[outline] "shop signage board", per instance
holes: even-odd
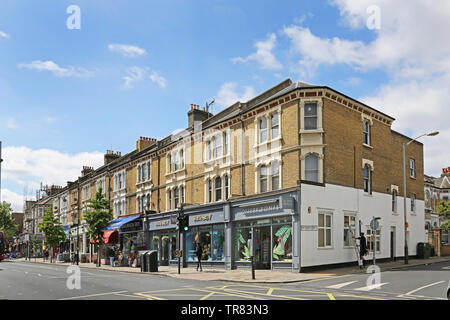
[[[161,219],[149,220],[148,223],[148,229],[149,231],[158,230],[169,229],[176,228],[176,216],[175,219],[172,219],[172,217],[168,217]]]
[[[292,196],[282,195],[284,196],[279,196],[268,199],[243,203],[233,208],[234,214],[234,220],[240,220],[256,218],[272,216],[291,215],[295,213],[295,200]]]
[[[318,230],[318,226],[316,225],[302,225],[301,227],[301,231],[316,231]]]
[[[211,224],[224,223],[224,212],[222,211],[216,211],[214,212],[208,212],[206,213],[204,212],[200,214],[190,214],[189,217],[189,226],[204,225]]]

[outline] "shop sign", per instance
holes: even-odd
[[[206,214],[190,215],[189,218],[189,223],[191,226],[194,225],[215,224],[213,223],[224,223],[224,213],[225,212],[222,211],[218,212],[213,212]]]
[[[168,226],[169,224],[169,220],[165,220],[161,221],[155,222],[155,226],[158,227]]]
[[[173,224],[170,217],[169,219],[159,220],[149,220],[147,226],[148,224],[148,230],[153,230],[166,229],[175,228],[176,226],[176,222],[174,223]]]
[[[197,216],[196,216],[193,218],[194,222],[205,221],[211,221],[212,216],[210,213],[209,215]]]
[[[318,230],[318,226],[316,225],[302,225],[301,227],[301,231],[316,231]]]
[[[142,229],[142,220],[139,220],[135,221],[127,223],[120,228],[121,233],[122,232],[137,231],[141,231]]]

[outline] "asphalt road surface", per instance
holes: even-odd
[[[122,272],[80,268],[79,283],[75,279],[76,273],[68,271],[66,266],[41,264],[25,262],[3,261],[0,265],[0,299],[17,300],[191,300],[308,300],[446,300],[446,289],[450,280],[450,262],[438,263],[426,266],[402,268],[377,274],[355,274],[297,283],[281,284],[232,283],[214,281],[202,281],[178,279],[156,275],[127,273]]]

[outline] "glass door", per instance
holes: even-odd
[[[254,241],[253,246],[254,250],[255,268],[258,269],[271,269],[271,245],[270,236],[271,238],[270,226],[266,226],[264,227],[255,227],[253,230],[253,237]]]

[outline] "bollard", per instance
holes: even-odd
[[[252,276],[252,280],[255,280],[255,271],[254,262],[254,258],[255,257],[251,256],[251,266]]]

